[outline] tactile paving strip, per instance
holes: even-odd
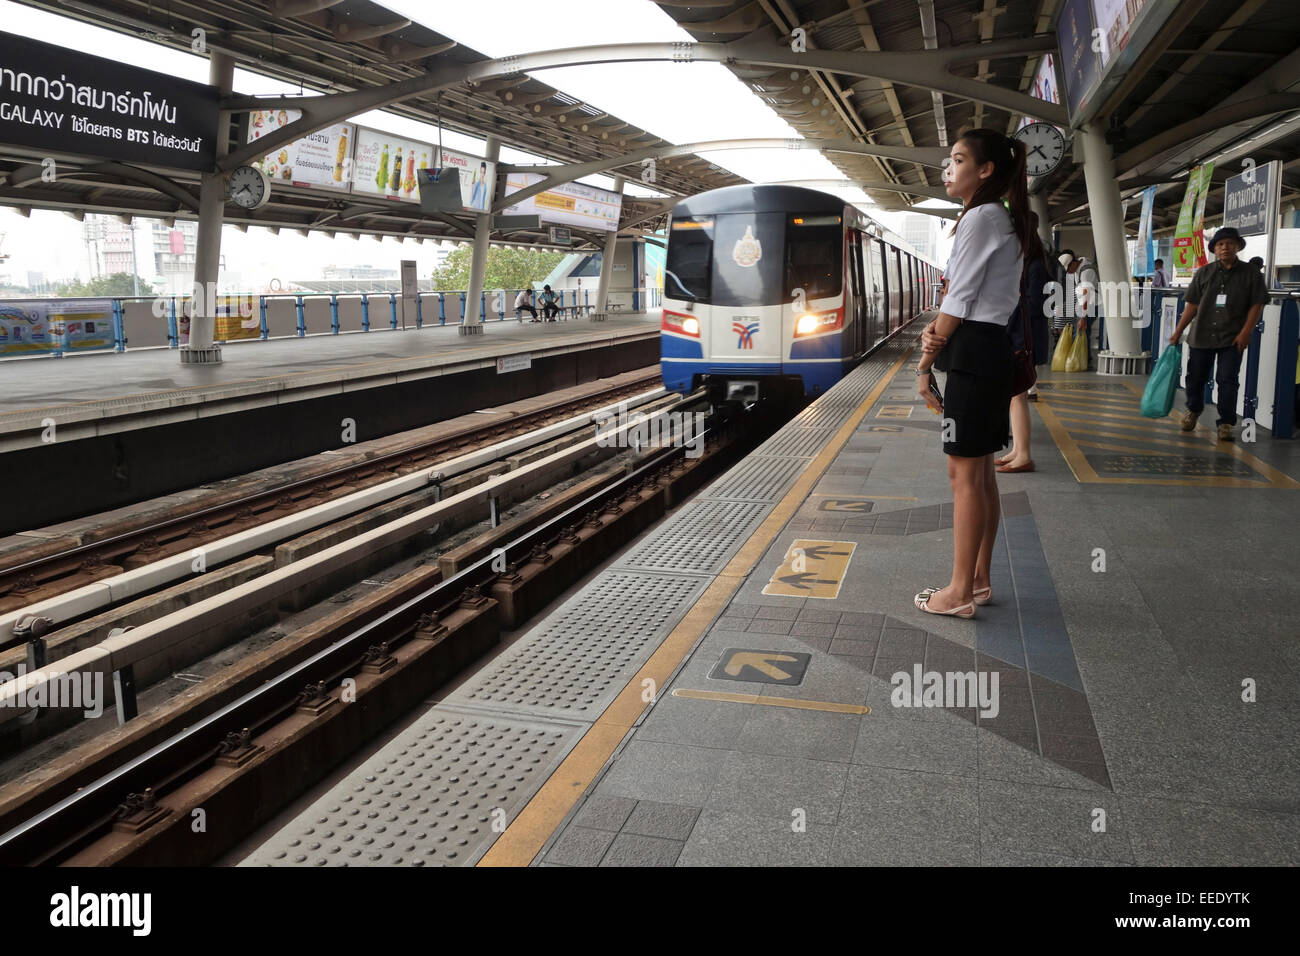
[[[447,698],[449,705],[489,707],[496,712],[525,713],[593,721],[625,685],[709,583],[707,577],[611,570],[602,573],[482,672]]]
[[[539,788],[587,725],[458,713],[439,706],[388,745],[239,865],[281,866],[438,866],[471,864],[481,857],[500,830]]]
[[[810,458],[815,457],[835,433],[836,429],[811,427],[782,429],[769,439],[752,454],[757,457],[795,457]]]
[[[712,499],[728,499],[759,502],[774,502],[782,495],[809,463],[806,458],[749,457],[732,468],[702,492],[701,497]]]
[[[620,567],[657,571],[714,574],[722,570],[731,556],[750,535],[768,511],[765,505],[753,502],[696,499],[683,507],[668,524],[638,544],[616,563]]]

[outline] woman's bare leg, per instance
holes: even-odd
[[[983,487],[984,499],[984,522],[978,557],[974,570],[973,587],[977,589],[990,587],[991,559],[1000,522],[1000,495],[997,485],[993,454],[984,457]],[[1022,395],[1017,397],[1027,406],[1027,402]]]
[[[1014,467],[1028,464],[1033,459],[1030,453],[1031,443],[1031,426],[1028,397],[1024,392],[1011,398],[1009,413],[1013,439],[1013,450],[1007,457],[1007,464]]]
[[[929,599],[929,607],[939,611],[948,610],[970,603],[986,525],[987,492],[985,470],[992,468],[992,456],[970,458],[948,455],[949,474],[954,500],[954,550],[953,571],[950,583]]]

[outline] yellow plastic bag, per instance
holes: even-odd
[[[1082,372],[1087,371],[1088,363],[1088,340],[1086,332],[1080,332],[1075,336],[1066,364],[1066,372]]]
[[[1056,372],[1065,372],[1072,344],[1072,333],[1070,325],[1066,325],[1062,329],[1058,343],[1054,351],[1051,363],[1051,371]]]

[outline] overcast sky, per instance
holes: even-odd
[[[719,64],[633,63],[538,71],[537,78],[557,89],[675,143],[734,138],[793,138],[799,135],[730,72]],[[668,42],[693,40],[650,0],[544,0],[526,0],[473,0],[461,3],[431,3],[426,0],[387,0],[385,6],[492,57],[545,49],[638,41]],[[395,268],[401,258],[416,258],[422,274],[433,268],[434,245],[315,234],[308,237],[253,228],[243,235],[228,226],[223,232],[222,252],[229,278],[252,287],[274,276],[285,280],[314,277],[323,264],[367,264]],[[6,31],[137,64],[198,82],[207,82],[206,59],[1,0],[0,19]],[[49,279],[88,275],[80,224],[62,213],[34,210],[29,219],[0,206],[0,232],[6,233],[2,250],[11,256],[5,267],[15,282],[25,282],[27,270],[44,272]],[[844,178],[828,160],[813,151],[775,150],[718,151],[706,155],[710,161],[756,182]],[[378,111],[354,117],[362,125],[436,142],[436,127]],[[297,93],[298,89],[237,69],[235,91],[254,94]],[[482,140],[447,131],[442,142],[449,148],[482,154]],[[503,147],[503,162],[542,163],[544,158]],[[900,230],[901,215],[871,210],[888,227]],[[851,201],[866,201],[862,191],[851,187],[833,190]],[[613,180],[599,175],[583,181],[608,188]],[[629,194],[650,194],[630,181]]]

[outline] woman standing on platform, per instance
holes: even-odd
[[[947,586],[926,588],[915,596],[914,604],[926,613],[972,618],[975,606],[991,602],[990,559],[1001,518],[993,455],[1007,444],[1014,359],[1007,326],[1019,306],[1024,255],[1034,234],[1030,225],[1024,145],[992,129],[974,129],[963,134],[952,147],[945,175],[946,192],[964,203],[954,230],[955,242],[947,265],[948,289],[938,316],[922,333],[923,354],[916,370],[919,394],[934,406],[932,365],[948,373],[942,404],[945,455],[954,499],[954,555],[952,577]]]

